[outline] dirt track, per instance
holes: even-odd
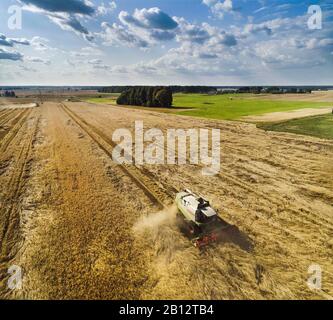
[[[333,233],[333,142],[289,134],[264,132],[249,124],[203,120],[144,111],[66,102],[66,106],[59,103],[45,103],[42,108],[0,111],[0,130],[1,256],[1,296],[12,298],[156,299],[160,298],[217,299],[293,299],[328,298],[333,295],[332,239]],[[118,166],[109,158],[113,148],[111,137],[116,128],[133,128],[135,120],[143,120],[146,128],[222,128],[221,173],[215,177],[202,177],[200,166]],[[174,193],[185,187],[208,196],[223,218],[240,229],[227,235],[224,243],[199,253],[179,231],[175,221],[175,210],[171,206]],[[7,268],[14,264],[24,268],[23,289],[11,292],[6,290]],[[323,271],[323,290],[315,293],[307,288],[308,268],[313,263],[320,265]],[[168,208],[160,212],[162,203]]]

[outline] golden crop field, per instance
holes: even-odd
[[[5,109],[0,110],[0,182],[1,298],[81,299],[322,299],[333,295],[332,259],[333,241],[333,145],[332,141],[286,133],[266,132],[249,123],[201,119],[143,110],[131,109],[80,102],[46,102],[38,107]],[[163,132],[170,128],[221,128],[221,172],[213,177],[202,177],[200,165],[171,166],[167,165],[116,165],[110,157],[113,149],[112,134],[117,127],[133,130],[134,121],[143,120],[146,128],[160,128]],[[227,230],[223,241],[200,252],[179,230],[173,205],[175,194],[184,187],[206,195],[222,217],[235,227]],[[311,291],[307,285],[309,265],[316,263],[323,268],[325,280],[321,291]],[[8,268],[12,265],[22,266],[24,277],[22,290],[14,291],[7,290]]]

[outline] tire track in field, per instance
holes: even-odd
[[[15,116],[18,112],[18,110],[16,109],[9,109],[9,111],[2,116],[0,118],[0,126],[3,126],[13,118],[15,118]],[[14,115],[14,117],[10,117],[13,115]]]
[[[0,232],[1,246],[0,264],[8,262],[15,256],[18,243],[20,235],[19,232],[20,217],[19,208],[19,200],[25,180],[24,176],[28,168],[28,164],[30,160],[31,152],[35,135],[36,135],[39,118],[38,116],[34,120],[29,133],[27,133],[26,138],[22,147],[19,152],[17,160],[7,187],[7,192],[1,204],[0,208],[2,223]]]
[[[125,174],[129,176],[133,181],[145,194],[151,201],[155,205],[157,205],[161,210],[171,203],[177,190],[173,188],[172,192],[165,190],[158,186],[156,182],[145,175],[140,169],[133,165],[132,166],[123,164],[119,164],[119,166]],[[87,122],[63,104],[60,104],[62,108],[66,113],[81,129],[85,131],[87,135],[91,137],[104,152],[112,159],[112,152],[108,149],[113,148],[117,145],[110,139],[102,132],[98,129]]]
[[[0,113],[0,120],[4,119],[6,116],[7,115],[14,110],[8,109],[3,109],[5,110],[1,110]]]
[[[0,154],[3,155],[6,151],[11,142],[13,141],[27,119],[31,113],[31,109],[24,109],[13,121],[13,125],[12,129],[8,132],[0,142]]]
[[[1,120],[6,117],[6,116],[14,111],[18,110],[16,109],[3,109],[2,111],[1,109],[0,116],[0,120]]]

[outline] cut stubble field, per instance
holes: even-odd
[[[193,118],[151,111],[115,107],[82,102],[46,103],[39,108],[0,111],[1,130],[0,143],[0,194],[1,198],[0,221],[1,230],[0,293],[1,298],[78,299],[313,299],[330,298],[333,294],[333,273],[331,259],[333,247],[333,190],[332,173],[333,142],[314,138],[257,129],[254,124]],[[200,165],[171,166],[167,165],[119,166],[110,159],[114,146],[110,138],[116,128],[127,128],[133,131],[136,120],[144,121],[145,129],[158,128],[165,132],[170,128],[221,128],[221,172],[215,177],[202,177]],[[251,249],[243,246],[238,236],[231,235],[223,242],[200,252],[179,232],[172,203],[176,192],[186,187],[207,196],[224,219],[239,229],[239,233],[252,243]],[[6,288],[7,270],[10,265],[21,266],[24,273],[22,290],[10,291]],[[324,277],[322,291],[312,291],[307,287],[308,269],[314,262],[322,267]]]

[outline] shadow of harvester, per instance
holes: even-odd
[[[237,227],[233,225],[226,223],[226,227],[222,230],[220,230],[218,239],[217,244],[231,243],[237,246],[243,250],[247,252],[252,252],[254,248],[254,244],[247,234],[242,231]]]
[[[216,245],[228,243],[231,243],[237,246],[243,250],[247,252],[251,252],[254,247],[253,243],[246,233],[242,232],[239,228],[235,226],[230,224],[221,218],[219,217],[215,220],[213,224],[203,225],[205,226],[198,227],[192,222],[186,222],[182,217],[178,216],[178,223],[180,230],[184,236],[191,240],[191,241],[196,247],[200,249],[204,249],[212,245]]]

